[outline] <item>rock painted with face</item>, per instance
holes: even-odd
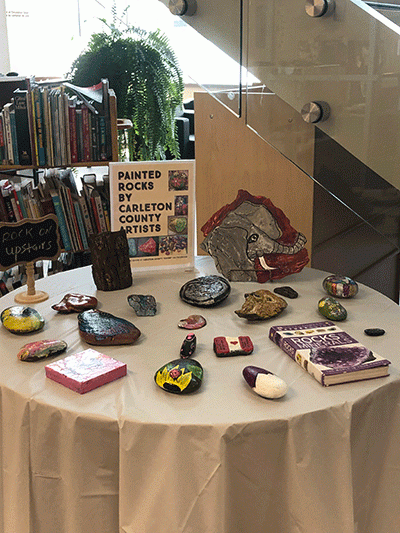
[[[296,231],[290,224],[289,220],[280,209],[276,208],[269,199],[261,196],[254,196],[243,190],[239,190],[238,195],[235,201],[223,207],[212,216],[201,229],[205,237],[200,246],[214,259],[218,271],[231,281],[254,281],[263,282],[280,279],[290,274],[300,272],[309,260],[307,251],[305,247],[306,239],[304,235]]]

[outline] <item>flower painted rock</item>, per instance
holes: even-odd
[[[154,296],[150,295],[144,295],[132,294],[127,297],[128,304],[135,310],[137,316],[155,316],[156,312],[157,305]]]
[[[17,334],[25,334],[40,330],[44,327],[45,321],[41,314],[36,310],[30,307],[20,306],[12,306],[3,310],[0,316],[0,319],[4,327],[12,333]]]
[[[358,292],[358,285],[355,281],[348,277],[342,276],[330,275],[323,280],[323,288],[330,296],[342,298],[350,298],[355,296]]]
[[[154,378],[157,385],[167,392],[178,394],[186,394],[194,392],[200,388],[203,378],[203,369],[200,363],[193,359],[176,359],[162,366],[156,373]]]
[[[183,358],[188,358],[192,356],[196,348],[197,339],[194,333],[189,333],[186,337],[181,347],[180,353],[180,357]]]
[[[254,366],[248,366],[243,369],[243,376],[245,380],[255,393],[256,393],[260,396],[271,399],[275,399],[283,397],[287,393],[288,387],[286,383],[280,378],[274,374],[262,368]]]
[[[179,320],[178,327],[185,329],[191,330],[194,329],[199,329],[205,326],[206,324],[206,320],[203,316],[199,315],[189,315],[187,318]]]
[[[330,320],[339,321],[345,320],[347,317],[347,312],[345,308],[337,301],[331,297],[326,297],[319,300],[318,305],[318,309],[321,314],[325,317]]]
[[[140,330],[130,322],[122,318],[117,317],[109,313],[93,309],[82,312],[78,316],[79,331],[81,338],[91,345],[117,345],[132,344],[138,339],[141,334]]]
[[[245,294],[245,301],[240,310],[236,310],[235,312],[239,317],[244,318],[250,321],[259,320],[265,320],[278,315],[287,307],[287,302],[279,296],[267,290],[260,289],[252,293]]]
[[[187,233],[187,218],[183,217],[171,217],[168,222],[168,227],[172,232],[180,234]]]
[[[18,353],[17,356],[21,361],[29,361],[27,362],[35,361],[46,358],[52,356],[58,355],[63,352],[67,349],[67,343],[62,340],[41,340],[39,341],[31,342],[24,345]]]
[[[230,293],[231,289],[229,282],[225,279],[216,275],[210,275],[193,279],[183,285],[180,290],[180,298],[185,302],[191,305],[201,307],[212,307],[220,303],[227,298]]]
[[[51,306],[54,310],[60,313],[64,313],[81,312],[85,310],[97,308],[98,301],[95,297],[91,296],[84,295],[76,293],[67,293],[59,303]]]

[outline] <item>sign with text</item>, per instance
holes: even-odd
[[[194,262],[194,219],[195,215],[194,194],[194,160],[180,160],[176,161],[161,161],[118,163],[110,163],[111,231],[118,231],[123,227],[128,238],[130,262],[135,266],[157,266],[174,265],[191,266]]]
[[[0,223],[0,270],[6,270],[16,265],[28,263],[46,259],[51,260],[55,259],[61,254],[60,238],[57,218],[53,213],[39,219],[24,219],[16,223]]]

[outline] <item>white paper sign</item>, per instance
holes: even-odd
[[[195,217],[194,174],[195,164],[194,160],[179,160],[177,161],[162,161],[115,163],[110,163],[111,231],[118,231],[123,227],[128,239],[130,259],[132,266],[192,266],[194,262],[194,221]]]

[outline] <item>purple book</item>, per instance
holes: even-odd
[[[318,322],[294,325],[272,326],[268,337],[318,381],[325,386],[347,382],[376,378],[388,375],[388,368],[390,361],[381,357],[364,346],[330,321]]]

